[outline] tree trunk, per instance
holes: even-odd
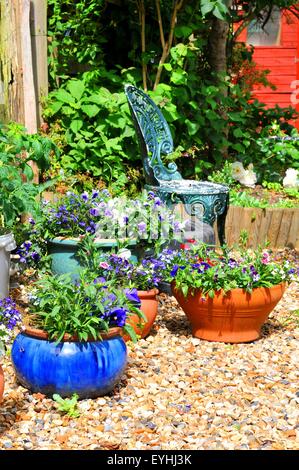
[[[217,74],[225,75],[227,71],[227,46],[229,30],[229,23],[225,21],[219,20],[218,18],[214,18],[212,22],[211,32],[210,32],[208,44],[209,48],[208,61],[212,71],[215,75],[215,79],[218,83]]]

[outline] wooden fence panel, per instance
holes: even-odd
[[[288,247],[294,249],[299,249],[299,208],[276,208],[269,208],[265,209],[253,208],[243,208],[230,205],[226,221],[226,239],[229,246],[238,243],[242,230],[246,230],[248,237],[247,247],[256,248],[268,241],[271,248],[279,248]],[[217,244],[219,244],[218,236],[217,238]]]

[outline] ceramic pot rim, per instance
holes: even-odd
[[[160,291],[156,288],[151,289],[146,291],[136,289],[139,297],[146,298],[156,296],[159,292]]]
[[[22,332],[29,336],[39,339],[44,340],[50,341],[48,337],[48,333],[46,331],[28,326],[25,326]],[[117,336],[121,336],[122,328],[118,327],[110,328],[108,332],[103,332],[101,335],[102,340],[98,339],[91,338],[87,340],[88,343],[93,342],[97,342],[113,338]],[[65,334],[63,338],[60,342],[80,342],[84,343],[84,341],[79,341],[78,337],[69,335],[70,334]],[[50,340],[53,341],[55,340]]]
[[[58,245],[64,245],[77,247],[78,243],[84,238],[84,234],[82,237],[83,238],[77,237],[58,236],[53,238],[48,239],[48,243],[50,243]],[[103,247],[112,247],[110,246],[116,247],[117,243],[116,239],[95,239],[98,240],[94,242],[96,246]],[[130,239],[129,238],[128,243],[126,248],[130,246],[134,246],[138,243],[136,239]],[[122,239],[119,241],[124,241],[127,239]]]
[[[251,293],[247,292],[244,288],[236,288],[232,289],[229,291],[227,291],[225,296],[227,296],[232,293],[251,295],[259,290],[265,290],[263,289],[269,290],[277,288],[283,288],[284,291],[285,289],[287,284],[286,282],[282,282],[282,283],[274,285],[270,287],[266,287],[262,286],[253,288]],[[173,291],[182,292],[180,289],[176,289],[175,281],[171,281],[171,287]],[[222,295],[224,294],[222,288],[221,290],[215,291],[215,296]],[[198,287],[198,289],[194,289],[195,295],[201,293],[201,291]],[[203,293],[203,297],[208,297],[208,295]],[[189,290],[187,295],[188,296],[189,294]]]

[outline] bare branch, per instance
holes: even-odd
[[[160,81],[164,63],[165,63],[170,51],[170,50],[172,46],[174,35],[174,31],[177,20],[177,15],[179,11],[182,7],[184,2],[184,0],[176,0],[174,6],[171,18],[170,26],[170,30],[167,42],[165,42],[165,45],[163,49],[159,64],[153,89],[154,90],[156,89]]]
[[[159,25],[160,37],[162,48],[163,50],[165,47],[165,41],[163,25],[162,21],[160,5],[160,0],[155,0],[157,13],[158,23]]]
[[[139,20],[141,28],[140,35],[141,33],[141,41],[142,63],[142,73],[143,85],[144,91],[147,91],[147,66],[145,62],[144,61],[143,54],[144,54],[146,50],[145,29],[145,9],[144,0],[140,0],[140,1],[137,0],[137,4],[139,13]]]

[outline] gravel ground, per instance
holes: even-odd
[[[0,406],[0,449],[108,449],[139,450],[244,449],[299,449],[299,444],[298,327],[299,285],[292,284],[264,327],[262,338],[252,343],[233,345],[209,342],[192,338],[188,322],[174,298],[160,295],[159,316],[149,337],[130,347],[127,371],[121,382],[110,395],[93,400],[83,400],[79,402],[80,418],[70,418],[58,411],[56,403],[40,394],[30,394],[27,390],[15,383],[14,373],[8,357],[4,360],[3,366],[6,382],[4,399]]]

